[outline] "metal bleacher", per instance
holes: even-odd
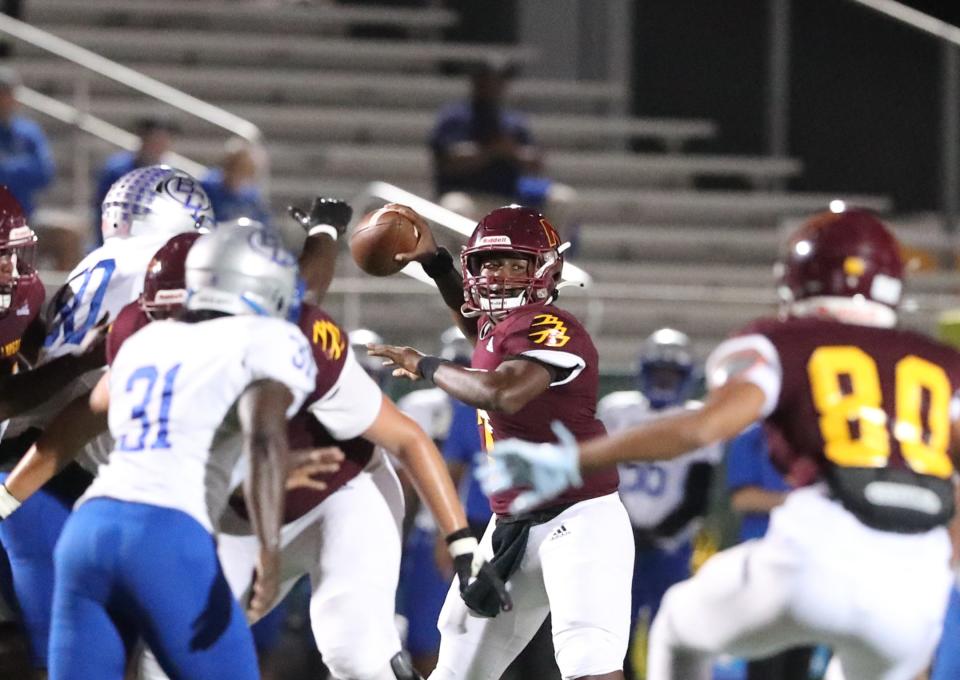
[[[444,43],[440,35],[459,18],[447,9],[319,3],[305,5],[244,0],[166,0],[30,0],[26,21],[247,119],[262,131],[271,166],[270,199],[278,216],[288,203],[303,204],[319,192],[353,196],[374,179],[389,182],[425,197],[432,195],[430,158],[425,143],[439,106],[467,94],[466,78],[447,74],[449,65],[493,57],[524,62],[543,57],[525,46]],[[605,371],[628,368],[640,338],[658,326],[672,324],[691,332],[702,351],[748,319],[772,309],[775,301],[771,271],[785,220],[824,208],[836,198],[884,211],[893,208],[885,197],[803,193],[772,189],[803,172],[801,159],[689,153],[688,146],[719,134],[712,120],[630,118],[620,114],[630,94],[616,84],[520,77],[511,86],[510,102],[528,113],[533,133],[547,152],[547,174],[577,189],[580,238],[575,260],[595,278],[590,290],[564,289],[561,300],[588,324],[597,342]],[[343,256],[328,306],[347,326],[372,326],[390,340],[432,349],[447,320],[432,289],[402,277],[380,280],[364,276]],[[137,117],[157,111],[157,104],[25,44],[17,49],[17,65],[27,85],[43,93],[69,102],[80,78],[87,78],[91,113],[128,130]],[[221,152],[224,133],[170,109],[184,129],[176,149],[199,163],[214,163]],[[70,157],[77,142],[65,123],[41,118],[49,132],[62,173],[45,198],[53,207],[71,208]],[[911,323],[925,325],[950,282],[926,278]],[[91,137],[82,141],[97,162],[115,149]],[[719,179],[736,189],[698,190],[700,179]],[[356,37],[357,29],[378,29],[390,38]],[[628,151],[633,140],[646,140],[643,154]]]

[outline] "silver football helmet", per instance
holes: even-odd
[[[112,185],[105,197],[101,207],[101,230],[104,240],[114,237],[136,236],[149,233],[159,233],[172,235],[199,229],[210,229],[215,225],[211,201],[198,180],[183,171],[164,165],[154,165],[136,169],[124,175]]]
[[[297,260],[283,246],[279,235],[272,229],[252,220],[243,218],[234,222],[221,224],[215,231],[202,235],[191,248],[186,260],[187,309],[217,311],[235,315],[250,314],[286,318],[290,307],[297,300]]]

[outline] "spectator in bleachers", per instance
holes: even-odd
[[[16,98],[16,91],[20,84],[19,74],[10,66],[1,66],[0,71],[0,183],[7,186],[20,203],[28,219],[36,208],[35,194],[49,184],[53,178],[55,169],[51,152],[45,135],[40,125],[33,120],[19,114],[20,105]]]
[[[225,143],[224,154],[219,166],[208,171],[201,183],[211,201],[216,221],[228,221],[243,217],[256,220],[266,225],[270,223],[270,212],[257,185],[258,167],[255,147],[248,141],[239,137],[232,137]]]
[[[97,184],[92,205],[94,217],[93,221],[92,241],[95,247],[103,244],[100,224],[101,204],[112,184],[125,174],[137,168],[163,163],[172,147],[175,135],[179,132],[179,127],[172,121],[161,117],[151,116],[142,118],[135,123],[135,131],[140,139],[140,145],[136,151],[121,151],[109,156],[98,175]]]
[[[522,114],[504,106],[504,95],[510,80],[518,71],[514,64],[485,62],[475,66],[471,72],[471,95],[469,100],[450,104],[441,110],[430,138],[433,161],[435,194],[442,206],[475,220],[499,206],[515,202],[541,209],[550,214],[555,224],[564,225],[566,207],[573,199],[573,189],[556,183],[542,176],[542,155]]]

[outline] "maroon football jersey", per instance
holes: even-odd
[[[578,357],[585,365],[572,380],[564,382],[565,371],[559,369],[559,381],[514,414],[479,412],[482,443],[487,451],[495,441],[514,437],[535,442],[555,442],[556,438],[550,427],[553,420],[560,420],[580,442],[604,435],[606,430],[596,416],[599,377],[597,352],[589,335],[576,318],[565,310],[550,305],[525,308],[512,313],[496,324],[480,323],[481,332],[473,354],[472,367],[492,371],[504,361],[522,355],[533,356],[556,352]],[[541,507],[563,505],[615,492],[619,483],[618,471],[613,468],[585,476],[583,487],[570,490]],[[522,489],[512,489],[491,497],[491,508],[498,514],[508,514],[508,507]]]
[[[110,325],[106,341],[106,357],[108,366],[112,364],[123,343],[138,330],[149,324],[151,320],[141,308],[138,302],[131,302],[124,306]]]
[[[36,278],[25,281],[19,281],[13,293],[10,306],[0,320],[0,361],[5,368],[11,368],[15,362],[17,353],[21,350],[22,339],[28,328],[37,317],[45,300],[45,293],[43,282]]]
[[[811,317],[756,321],[742,334],[760,334],[769,339],[777,350],[782,369],[782,384],[778,402],[766,420],[774,462],[800,486],[816,480],[830,464],[848,468],[909,468],[915,472],[946,479],[954,472],[949,450],[951,435],[950,411],[952,398],[960,387],[960,352],[912,331],[864,326]]]
[[[318,369],[314,391],[305,399],[303,408],[291,419],[288,428],[288,441],[291,449],[311,448],[337,445],[344,452],[344,459],[336,472],[324,475],[316,475],[315,479],[324,481],[328,487],[322,491],[301,488],[288,491],[285,500],[284,522],[288,523],[304,515],[360,473],[371,460],[374,450],[373,444],[361,438],[337,442],[308,409],[310,405],[326,395],[336,383],[339,378],[347,357],[348,345],[347,335],[320,307],[304,303],[298,322],[299,327],[309,340]],[[241,515],[247,516],[241,503],[232,505]]]

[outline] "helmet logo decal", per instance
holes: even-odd
[[[492,245],[511,245],[511,241],[509,237],[505,235],[494,235],[492,236],[484,236],[477,241],[477,246]]]
[[[540,219],[540,224],[544,231],[547,238],[548,245],[552,248],[559,246],[559,238],[553,226],[545,219]]]
[[[266,257],[271,261],[282,266],[292,266],[296,264],[296,260],[285,248],[277,234],[271,230],[265,228],[257,230],[250,234],[248,241],[249,245],[260,254]]]
[[[339,360],[346,348],[346,342],[339,327],[327,319],[322,321],[315,321],[312,328],[312,341],[314,345],[319,345],[328,358],[333,361]]]
[[[862,258],[854,256],[847,256],[843,263],[843,269],[846,276],[853,277],[858,277],[863,275],[866,270],[866,266],[864,261]]]
[[[177,174],[163,183],[163,190],[173,199],[188,209],[192,209],[195,215],[211,208],[209,199],[200,187],[198,182],[191,177]]]
[[[534,323],[531,324],[531,330],[528,336],[537,344],[543,344],[549,347],[564,347],[571,339],[567,332],[567,328],[563,322],[556,316],[549,314],[539,314],[534,317]],[[546,327],[539,330],[532,330],[540,325]]]

